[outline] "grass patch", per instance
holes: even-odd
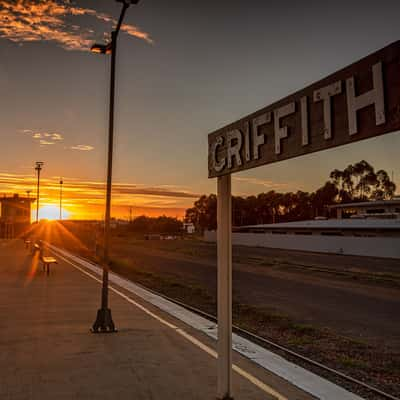
[[[166,275],[162,276],[149,272],[147,272],[137,268],[131,261],[122,259],[113,259],[111,263],[111,270],[129,279],[164,295],[175,299],[196,307],[200,304],[205,306],[207,312],[214,313],[216,308],[215,297],[211,295],[199,285],[191,282],[184,281],[179,277]]]
[[[369,365],[366,361],[355,358],[348,356],[344,355],[340,357],[339,356],[339,360],[342,365],[348,368],[361,369],[365,369],[363,370],[369,369]]]
[[[290,328],[297,332],[299,335],[303,335],[314,336],[318,334],[318,330],[314,327],[310,325],[306,324],[292,323],[290,326]]]

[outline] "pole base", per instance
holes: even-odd
[[[102,309],[104,308],[98,310],[96,320],[92,327],[91,332],[94,333],[109,333],[118,332],[115,328],[113,320],[112,321],[111,309],[105,308],[107,309]]]

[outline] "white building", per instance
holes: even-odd
[[[336,219],[322,219],[282,223],[244,226],[235,228],[232,237],[232,243],[238,245],[274,248],[327,253],[393,258],[400,258],[400,200],[368,202],[331,206],[339,211],[340,218]],[[206,231],[204,237],[205,241],[216,241],[216,231]],[[350,214],[352,218],[341,218]]]
[[[353,203],[332,205],[327,208],[331,210],[336,210],[338,219],[341,219],[345,217],[358,218],[400,218],[400,199],[395,199],[391,200],[370,201]]]
[[[191,234],[195,233],[195,228],[194,224],[190,222],[191,223],[183,223],[183,229],[189,234]]]

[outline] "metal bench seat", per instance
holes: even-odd
[[[52,264],[56,264],[58,263],[56,259],[53,257],[42,256],[41,259],[41,261],[43,265],[43,271],[44,269],[47,273],[48,276],[50,272],[50,265]]]

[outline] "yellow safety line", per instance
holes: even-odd
[[[134,305],[148,315],[165,325],[174,330],[183,337],[202,350],[213,357],[218,358],[217,352],[194,337],[182,329],[160,317],[154,313],[110,285],[109,289],[116,293],[130,303]],[[273,396],[278,400],[288,400],[288,398],[282,395],[266,384],[251,374],[247,372],[235,364],[233,364],[232,368],[237,373],[257,387],[266,393]],[[102,281],[93,275],[59,254],[57,255],[78,270],[100,283],[102,283]]]

